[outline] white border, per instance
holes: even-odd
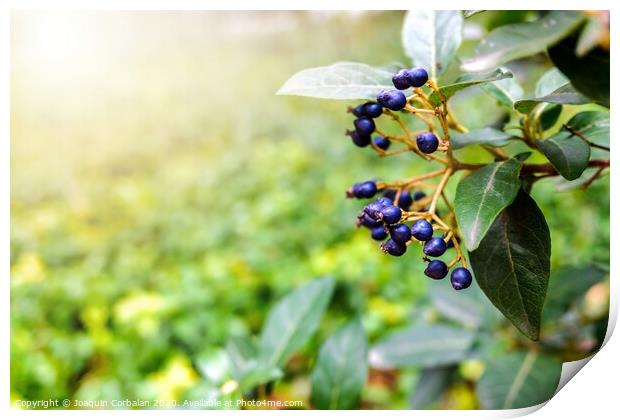
[[[214,4],[202,1],[140,1],[134,0],[84,1],[61,1],[23,0],[7,2],[0,7],[0,57],[4,58],[0,71],[0,88],[1,96],[0,129],[3,137],[0,146],[1,171],[0,176],[0,197],[1,207],[0,231],[2,235],[0,269],[5,274],[4,289],[0,294],[0,313],[2,337],[2,371],[0,408],[2,412],[18,418],[46,417],[57,418],[109,417],[114,416],[138,418],[163,418],[173,414],[167,411],[89,411],[9,411],[10,378],[9,374],[10,362],[9,332],[10,324],[9,300],[10,203],[10,160],[9,156],[10,120],[10,10],[36,9],[123,10],[267,10],[285,9],[290,10],[347,10],[354,9],[385,10],[423,9],[431,7],[437,9],[464,9],[464,2],[454,1],[433,1],[429,4],[422,2],[385,0],[380,2],[367,0],[349,1],[331,0],[297,1],[293,4],[270,1],[258,2],[231,0]],[[388,415],[399,418],[506,418],[519,416],[534,412],[531,416],[536,419],[559,418],[607,418],[617,410],[617,392],[620,346],[618,337],[609,337],[617,321],[619,300],[618,279],[614,277],[618,270],[618,249],[617,242],[611,241],[611,295],[610,324],[605,346],[587,365],[575,380],[570,381],[559,393],[540,410],[536,407],[522,410],[492,411],[387,411]],[[194,418],[237,418],[251,416],[256,418],[324,416],[330,413],[318,411],[187,411],[183,412],[175,411],[173,415]],[[558,2],[522,0],[504,3],[488,1],[468,1],[465,5],[469,9],[557,9]],[[565,9],[611,9],[612,39],[615,41],[617,2],[593,0],[585,1],[563,0],[560,5]],[[615,215],[618,211],[617,173],[614,169],[611,173],[611,212]],[[352,412],[337,412],[339,417],[369,418],[386,414],[380,411],[356,411]],[[615,70],[617,64],[615,44],[612,40],[612,75],[618,74]],[[618,238],[618,224],[611,219],[611,238]],[[615,112],[611,120],[613,138],[619,127]],[[618,85],[612,76],[611,85],[612,98],[617,98]],[[611,152],[614,162],[618,158],[615,146]]]

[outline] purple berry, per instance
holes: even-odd
[[[442,238],[434,237],[427,241],[424,245],[423,250],[424,254],[429,256],[438,257],[444,254],[447,248],[445,241]]]
[[[369,145],[371,141],[371,139],[370,135],[363,135],[356,131],[357,130],[352,131],[348,130],[345,135],[351,136],[350,137],[354,145],[361,148],[365,147]]]
[[[389,232],[392,240],[399,243],[404,243],[408,242],[411,238],[411,232],[410,228],[406,225],[402,223],[397,223],[399,224],[394,225],[389,228]]]
[[[385,253],[395,256],[401,256],[407,251],[407,246],[404,244],[396,242],[390,239],[381,245],[381,250]]]
[[[416,143],[420,151],[426,154],[430,154],[436,151],[439,145],[439,142],[435,134],[431,132],[424,132],[419,134],[416,138]]]
[[[358,119],[354,120],[354,125],[357,132],[361,135],[365,135],[370,136],[374,132],[375,128],[375,124],[372,119],[363,117]]]
[[[427,221],[422,219],[417,221],[412,225],[411,230],[412,236],[416,239],[423,241],[427,241],[431,239],[433,234],[433,229],[432,225]]]
[[[433,279],[439,280],[445,278],[448,273],[448,268],[446,264],[442,261],[438,260],[430,261],[427,267],[424,271],[425,275]]]
[[[424,85],[428,80],[428,74],[426,70],[422,68],[414,68],[407,71],[407,80],[409,84],[413,87],[420,87]]]
[[[358,183],[354,185],[351,189],[347,191],[347,197],[353,197],[361,199],[366,198],[372,198],[377,192],[377,187],[375,181],[365,181],[367,182]]]
[[[382,208],[378,213],[378,219],[383,221],[384,223],[389,225],[394,224],[399,222],[402,215],[402,211],[399,207],[392,205]]]
[[[388,234],[384,226],[378,226],[380,227],[376,227],[372,228],[371,233],[371,237],[377,241],[381,241],[387,238]]]
[[[382,113],[382,106],[379,104],[375,102],[368,102],[363,105],[362,111],[364,115],[365,116],[369,118],[375,118],[379,117]]]
[[[408,210],[413,203],[413,199],[409,191],[402,191],[399,197],[398,201],[398,205],[400,208],[404,210]]]
[[[392,79],[393,85],[397,88],[395,89],[403,90],[408,88],[412,86],[411,85],[408,79],[408,70],[404,69],[402,69],[393,76]]]
[[[407,102],[406,96],[401,92],[397,90],[384,90],[378,94],[377,98],[377,102],[384,107],[394,111],[398,111],[404,108]]]
[[[383,150],[387,150],[390,147],[391,143],[389,139],[385,137],[381,136],[378,136],[374,138],[373,143],[379,148]]]
[[[414,201],[416,201],[420,200],[425,197],[426,197],[426,194],[424,192],[420,191],[416,191],[413,196]]]
[[[467,288],[471,285],[472,281],[472,277],[471,273],[467,268],[460,267],[453,270],[451,274],[451,284],[455,290],[461,290]]]

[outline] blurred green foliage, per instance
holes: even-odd
[[[81,399],[174,398],[201,395],[205,378],[198,361],[225,345],[230,337],[258,333],[272,304],[285,293],[315,277],[329,274],[336,279],[335,295],[318,333],[299,355],[290,360],[285,377],[275,385],[279,397],[309,401],[308,373],[323,341],[346,318],[359,311],[370,342],[416,319],[432,320],[438,313],[428,302],[420,252],[398,259],[382,255],[365,231],[356,230],[353,222],[361,204],[344,199],[344,191],[354,182],[371,178],[394,179],[427,171],[428,165],[404,155],[381,161],[371,152],[354,148],[342,134],[350,122],[345,103],[273,96],[281,83],[297,70],[342,60],[382,64],[406,60],[400,46],[401,13],[294,13],[290,12],[206,13],[106,12],[63,15],[19,11],[12,18],[11,147],[11,399],[77,398]],[[606,177],[588,189],[557,193],[554,179],[537,183],[532,193],[547,217],[553,240],[552,268],[609,261],[609,184]],[[406,408],[419,371],[411,368],[398,373],[372,372],[362,397],[366,408]],[[474,128],[490,125],[503,115],[492,99],[473,88],[454,97],[453,109],[465,125]],[[442,402],[444,408],[476,408],[476,402],[466,375],[459,375]],[[528,89],[550,64],[539,58],[520,71],[519,63],[512,69]],[[46,26],[65,32],[75,45],[38,34]],[[499,13],[471,18],[480,25],[516,19]],[[489,159],[479,148],[458,151],[470,160]],[[464,52],[475,43],[467,41]]]

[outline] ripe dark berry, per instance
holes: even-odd
[[[364,109],[364,104],[361,104],[353,108],[349,107],[348,112],[352,113],[353,115],[357,117],[361,117],[365,116]]]
[[[378,136],[374,138],[373,143],[379,148],[383,150],[387,150],[390,147],[391,143],[389,139],[385,137],[381,136]]]
[[[392,189],[388,189],[384,191],[383,197],[390,199],[393,202],[395,200],[396,194],[396,190]]]
[[[453,270],[451,274],[451,284],[455,290],[459,290],[467,288],[471,285],[472,281],[472,276],[469,270],[462,267],[460,267]]]
[[[398,223],[400,220],[402,213],[401,209],[399,207],[392,205],[382,208],[378,213],[378,218],[388,225]]]
[[[411,87],[410,81],[408,79],[408,70],[404,69],[402,69],[393,76],[392,79],[393,84],[397,89],[402,90],[406,89],[410,87]]]
[[[409,84],[414,87],[420,87],[424,85],[428,80],[428,74],[426,70],[422,68],[414,68],[407,71],[407,79]]]
[[[370,217],[374,220],[377,220],[376,213],[380,211],[384,206],[379,204],[378,204],[377,200],[375,200],[364,207],[360,217],[363,215],[366,215]]]
[[[376,200],[376,203],[381,206],[381,208],[388,206],[393,205],[393,200],[387,197],[381,197]]]
[[[383,225],[381,221],[379,221],[375,218],[365,213],[361,213],[357,218],[357,226],[364,226],[368,228],[374,228],[379,227],[383,228]]]
[[[419,150],[426,154],[430,154],[436,151],[438,147],[439,142],[435,134],[431,132],[423,132],[418,135],[416,139],[417,147],[418,145]]]
[[[354,125],[355,127],[357,132],[362,135],[370,135],[374,132],[375,128],[375,124],[373,120],[369,118],[366,118],[362,117],[364,118],[359,118],[355,120],[354,121]]]
[[[438,257],[444,254],[447,248],[445,241],[442,238],[434,237],[427,241],[424,245],[423,250],[424,254],[435,257]]]
[[[377,191],[377,187],[375,181],[365,181],[367,182],[358,183],[353,186],[347,193],[347,197],[364,198],[371,198],[375,195]]]
[[[365,116],[369,118],[375,118],[379,117],[382,113],[382,107],[380,104],[373,102],[368,102],[363,105],[362,111],[364,115]]]
[[[377,241],[381,241],[387,238],[388,234],[384,226],[378,226],[380,227],[376,227],[372,228],[371,233],[371,237]]]
[[[445,278],[448,273],[448,267],[443,261],[439,260],[430,261],[427,267],[424,271],[425,275],[433,279],[439,280]]]
[[[398,200],[398,205],[401,209],[406,210],[408,210],[413,203],[413,199],[409,191],[402,191]]]
[[[406,244],[398,243],[391,239],[390,239],[381,245],[381,250],[385,253],[395,256],[402,256],[406,252],[407,248]]]
[[[346,133],[346,135],[350,136],[353,143],[354,144],[359,147],[365,147],[369,145],[371,141],[371,139],[370,135],[363,135],[356,131],[352,131],[348,130]]]
[[[421,241],[427,241],[431,239],[433,234],[433,228],[431,224],[427,221],[422,219],[417,221],[412,225],[411,230],[412,236],[417,239]]]
[[[406,96],[401,92],[397,90],[384,90],[378,94],[377,98],[377,102],[384,107],[394,111],[398,111],[404,108],[407,102]]]
[[[414,201],[416,201],[420,200],[426,196],[426,194],[424,192],[420,191],[416,191],[413,196]]]
[[[409,227],[404,224],[400,223],[390,227],[389,230],[392,240],[399,243],[405,243],[411,239],[411,231]]]

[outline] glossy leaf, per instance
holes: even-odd
[[[512,60],[532,55],[543,51],[549,46],[557,42],[575,30],[584,19],[584,15],[574,11],[552,11],[538,20],[533,22],[518,23],[501,26],[491,32],[476,48],[474,56],[461,66],[464,71],[483,71],[500,65]]]
[[[463,329],[437,325],[435,326],[414,326],[409,329],[392,334],[371,348],[369,355],[369,362],[371,366],[381,369],[387,369],[414,366],[432,367],[452,364],[466,358],[473,342],[474,333]]]
[[[563,106],[559,104],[545,104],[544,106],[540,107],[540,111],[536,112],[539,123],[542,130],[545,131],[551,128],[555,125],[559,118],[562,112]]]
[[[481,89],[496,99],[501,104],[511,109],[513,108],[515,102],[523,97],[523,89],[515,78],[514,77],[492,82],[487,84],[481,85]],[[508,70],[502,68],[502,71],[508,71]]]
[[[407,12],[402,29],[402,43],[406,53],[411,59],[414,66],[426,69],[430,78],[437,78],[449,65],[462,41],[463,17],[459,11],[451,10],[436,11],[432,10],[414,10]]]
[[[539,149],[549,160],[556,170],[567,180],[573,180],[579,178],[583,172],[587,167],[590,157],[590,146],[580,138],[563,129],[562,131],[548,139],[535,142]]]
[[[597,111],[586,111],[577,114],[570,119],[567,125],[572,129],[577,131],[592,143],[597,145],[609,147],[610,145],[610,122],[609,113]]]
[[[394,89],[391,79],[394,73],[385,69],[377,68],[361,63],[341,62],[324,67],[320,67],[303,70],[292,76],[278,91],[277,95],[292,95],[313,97],[329,99],[376,99],[377,94],[383,89]]]
[[[446,99],[448,99],[461,90],[473,86],[480,85],[514,77],[509,71],[502,71],[501,69],[497,69],[488,73],[470,74],[466,74],[460,77],[453,83],[439,87],[440,91]],[[434,91],[429,97],[430,102],[435,106],[441,105],[441,97]]]
[[[577,48],[577,36],[572,36],[565,39],[548,49],[549,55],[554,64],[559,68],[570,81],[573,87],[582,94],[590,98],[595,102],[605,106],[609,108],[610,102],[610,56],[609,51],[601,48],[596,48],[592,50],[587,54],[579,57],[576,52]]]
[[[514,200],[521,186],[519,175],[522,164],[520,160],[513,158],[508,160],[487,165],[473,172],[461,180],[457,187],[454,204],[457,221],[467,249],[471,251],[476,249],[499,213]]]
[[[540,79],[536,82],[534,97],[542,97],[550,94],[558,89],[563,86],[571,82],[560,72],[560,70],[554,67],[543,74]]]
[[[512,352],[489,359],[486,363],[485,372],[478,382],[476,390],[482,409],[507,409],[531,407],[549,400],[554,394],[560,379],[562,363],[552,358],[533,352]]]
[[[456,366],[444,366],[446,367],[427,368],[423,369],[418,380],[412,395],[410,404],[412,409],[425,409],[430,407],[440,401],[441,397],[450,385],[456,370]]]
[[[356,318],[346,325],[342,327],[324,343],[320,350],[316,364],[311,375],[312,393],[312,401],[318,409],[352,409],[356,407],[367,378],[367,338],[360,320]]]
[[[451,144],[453,149],[457,149],[476,144],[482,144],[491,146],[500,147],[507,145],[514,136],[505,132],[489,127],[472,130],[466,133],[454,133],[451,137]]]
[[[469,253],[471,264],[479,286],[490,300],[520,331],[533,340],[537,340],[539,336],[541,312],[545,298],[549,278],[551,245],[549,229],[542,213],[534,201],[528,194],[521,190],[512,204],[504,209],[495,220],[477,249]]]
[[[532,111],[539,103],[568,104],[584,104],[592,101],[578,92],[569,84],[565,84],[551,93],[541,97],[520,100],[514,103],[514,107],[517,111],[526,114]]]
[[[276,304],[269,313],[259,341],[259,351],[261,360],[269,366],[283,366],[291,355],[302,347],[315,331],[331,297],[334,285],[333,279],[325,278],[313,281],[287,295]]]

